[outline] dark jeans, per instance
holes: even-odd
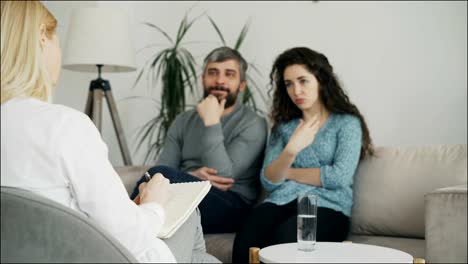
[[[236,235],[233,248],[232,263],[248,263],[249,259],[249,247],[257,247],[261,248],[276,244],[297,242],[297,200],[295,200],[285,205],[279,206],[272,203],[264,203],[254,208],[244,222]],[[317,207],[317,235],[316,240],[321,241],[340,242],[346,239],[349,231],[349,218],[341,213],[328,208]]]
[[[251,208],[252,207],[242,200],[236,193],[229,191],[224,191],[212,186],[210,190],[198,207],[201,214],[201,222],[204,234],[215,233],[227,233],[236,232],[238,229],[242,220]],[[165,166],[157,166],[150,169],[148,172],[152,175],[159,172],[169,179],[170,183],[193,182],[202,180],[189,174],[176,169]],[[139,193],[138,187],[140,183],[146,181],[144,175],[137,183],[131,196],[133,200]]]

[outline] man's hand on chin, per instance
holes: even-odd
[[[214,125],[220,123],[220,120],[223,113],[226,101],[226,99],[222,99],[220,103],[217,98],[214,95],[210,94],[197,105],[196,109],[199,115],[203,121],[205,126],[209,126]]]

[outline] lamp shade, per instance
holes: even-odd
[[[92,8],[83,8],[75,9],[70,22],[64,51],[63,68],[74,71],[93,72],[97,71],[96,65],[103,64],[102,72],[127,72],[135,70],[135,52],[133,42],[130,34],[128,17],[123,13],[118,10],[110,8],[94,7]]]

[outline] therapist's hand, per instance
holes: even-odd
[[[159,204],[164,207],[166,204],[169,197],[168,190],[170,184],[168,179],[164,177],[161,173],[156,173],[149,182],[145,182],[140,184],[139,188],[140,204],[155,202]]]

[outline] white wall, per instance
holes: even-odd
[[[146,21],[159,25],[173,37],[184,13],[195,4],[190,17],[194,17],[206,11],[218,23],[228,42],[232,44],[247,19],[251,18],[251,27],[241,51],[248,60],[257,64],[264,75],[257,80],[267,90],[269,71],[274,58],[288,47],[307,46],[323,53],[328,57],[353,101],[361,110],[367,120],[375,146],[467,143],[467,2],[337,2],[333,1],[271,2],[131,2],[91,1],[82,3],[57,2],[45,2],[65,27],[71,15],[71,9],[80,6],[104,6],[122,9],[127,12],[134,27],[135,47],[139,49],[153,43],[168,45],[163,37],[140,23]],[[147,91],[144,83],[134,89],[130,89],[138,72],[103,75],[111,84],[131,150],[135,147],[134,135],[136,128],[155,115],[156,111],[150,100],[123,100],[128,96],[142,95],[148,98],[155,98],[159,95]],[[63,70],[54,101],[83,111],[89,82],[97,75]],[[219,44],[218,37],[206,18],[202,18],[195,23],[185,41],[204,43],[193,43],[188,46],[200,63],[205,55]],[[109,146],[110,158],[114,165],[122,165],[122,160],[108,112],[104,112],[103,137]],[[162,47],[140,51],[137,55],[139,69],[151,54]],[[66,28],[61,27],[58,33],[63,45],[66,37]],[[132,154],[135,164],[142,164],[142,153]]]

